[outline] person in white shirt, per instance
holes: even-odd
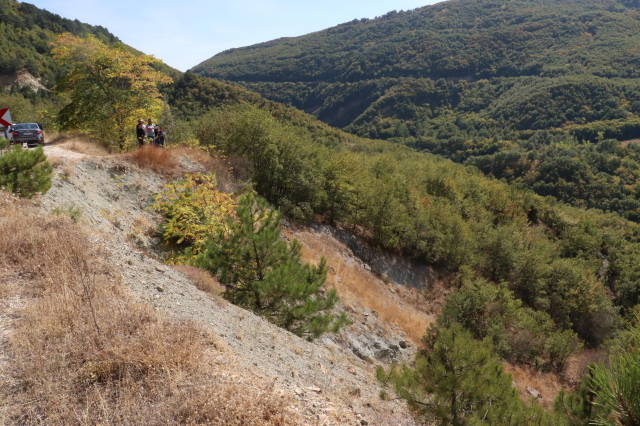
[[[156,126],[152,123],[152,119],[150,118],[149,117],[147,127],[146,125],[147,139],[148,139],[150,144],[155,144],[156,130]]]

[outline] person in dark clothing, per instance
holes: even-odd
[[[164,147],[166,134],[165,133],[162,127],[160,127],[157,132],[156,141],[156,146],[160,147]]]
[[[146,134],[146,129],[144,123],[145,122],[141,119],[138,120],[138,124],[136,127],[136,133],[138,141],[140,147],[144,146],[144,141]]]

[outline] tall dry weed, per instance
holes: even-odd
[[[217,279],[212,276],[210,272],[197,267],[186,265],[174,265],[173,267],[184,275],[199,289],[213,295],[216,301],[220,302],[223,301],[222,296],[225,290],[224,286],[221,285]]]
[[[174,424],[259,425],[288,425],[301,424],[300,418],[292,408],[292,398],[277,393],[273,383],[259,379],[235,366],[232,357],[214,335],[194,323],[164,319],[147,306],[133,301],[108,263],[108,253],[98,249],[81,227],[65,217],[43,217],[30,205],[4,195],[0,212],[0,274],[18,281],[22,297],[28,300],[8,340],[8,378],[0,383],[0,398],[3,402],[5,420],[12,424],[47,424],[54,425],[119,424],[170,425]],[[0,279],[0,288],[11,285],[10,280]]]
[[[136,165],[142,169],[150,170],[170,176],[177,177],[183,174],[178,158],[175,154],[174,149],[170,148],[163,149],[148,145],[137,149],[125,155],[126,157],[133,161]]]

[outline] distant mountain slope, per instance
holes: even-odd
[[[51,48],[50,43],[58,34],[69,32],[75,35],[91,34],[106,43],[111,44],[119,42],[118,38],[103,27],[85,24],[75,20],[66,19],[28,3],[22,3],[12,0],[0,0],[0,75],[10,75],[25,70],[37,78],[42,78],[45,82],[52,82],[59,74],[59,69],[54,63],[49,54]]]
[[[615,142],[640,139],[640,14],[637,0],[617,2],[613,0],[452,0],[407,12],[392,12],[378,19],[355,21],[305,36],[278,40],[224,52],[193,68],[196,73],[235,82],[269,99],[300,108],[327,123],[361,137],[389,140],[475,166],[485,173],[578,206],[594,207],[615,212],[634,221],[640,221],[640,145]]]
[[[102,26],[95,26],[62,17],[28,3],[21,3],[14,0],[0,0],[0,77],[5,76],[4,80],[8,82],[14,82],[16,75],[25,71],[41,81],[45,86],[50,87],[54,84],[56,79],[65,72],[50,57],[51,43],[60,34],[68,32],[78,36],[92,35],[107,44],[114,45],[121,42],[117,37]],[[181,72],[162,64],[158,67],[163,71],[173,76],[177,75]],[[143,53],[129,46],[123,45],[135,55]]]
[[[472,79],[529,75],[552,75],[587,72],[594,75],[629,77],[637,76],[639,14],[612,0],[545,0],[541,1],[453,0],[407,12],[391,12],[379,19],[355,21],[319,32],[296,38],[285,38],[248,47],[226,51],[195,67],[194,71],[213,77],[237,81],[286,82],[352,82],[386,77],[443,78],[455,77]]]
[[[324,121],[363,136],[388,139],[420,136],[422,121],[452,110],[457,114],[475,114],[500,126],[518,129],[544,129],[622,118],[639,112],[639,92],[635,79],[639,75],[640,45],[640,12],[612,0],[512,0],[453,0],[407,12],[391,12],[377,19],[355,21],[298,38],[286,38],[221,53],[195,67],[192,71],[208,76],[238,82],[270,99],[289,104],[314,114]]]
[[[239,86],[198,75],[188,71],[174,77],[174,82],[162,89],[164,98],[170,106],[173,115],[182,120],[193,120],[214,109],[227,106],[250,105],[269,112],[280,122],[294,126],[314,140],[325,145],[335,145],[345,142],[355,142],[358,137],[329,126],[311,115],[292,107],[288,107],[278,102],[267,100],[256,93]]]

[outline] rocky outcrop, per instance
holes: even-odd
[[[36,78],[27,71],[23,70],[16,74],[4,75],[0,75],[0,85],[6,90],[10,90],[12,86],[16,86],[20,89],[26,86],[30,87],[36,92],[40,90],[49,91],[42,83],[39,79]]]

